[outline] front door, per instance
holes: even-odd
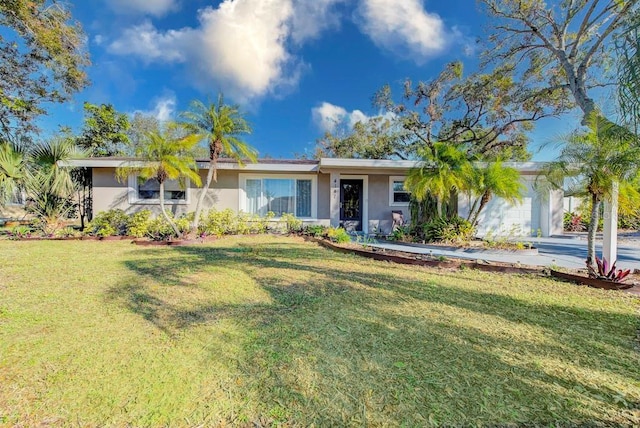
[[[362,215],[363,201],[363,180],[359,179],[342,179],[340,182],[340,223],[348,232],[362,231],[362,227],[363,219]]]

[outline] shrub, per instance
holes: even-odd
[[[255,215],[252,220],[252,226],[254,233],[267,233],[270,228],[271,221],[275,216],[275,212],[269,211],[266,216],[262,217]]]
[[[64,228],[60,229],[55,232],[54,236],[58,238],[68,238],[81,236],[81,234],[79,231],[72,227],[69,226]]]
[[[171,226],[163,217],[159,216],[148,223],[147,229],[146,236],[153,240],[159,241],[166,240],[174,236],[174,232]]]
[[[94,219],[90,223],[87,227],[89,234],[102,237],[108,236],[123,235],[126,233],[129,220],[129,216],[121,209],[115,209],[98,213]]]
[[[327,237],[334,242],[339,243],[346,243],[351,241],[351,238],[347,231],[343,228],[338,228],[330,227],[327,231]]]
[[[177,219],[175,220],[175,224],[181,234],[185,234],[189,232],[191,225],[191,221],[187,215],[182,215]]]
[[[564,230],[573,232],[584,231],[587,229],[586,225],[581,214],[569,212],[565,212],[563,218],[563,222]]]
[[[456,243],[458,244],[470,241],[473,237],[475,233],[475,229],[470,222],[458,216],[450,218],[440,217],[434,219],[423,226],[423,231],[425,239],[429,242],[435,242]]]
[[[208,212],[206,216],[200,224],[199,229],[199,233],[203,235],[221,236],[230,233],[236,233],[237,229],[237,221],[236,214],[231,209],[227,209],[220,211],[213,209]]]
[[[411,226],[399,226],[394,229],[388,239],[392,241],[405,242],[410,242],[414,240],[411,230]]]
[[[31,227],[24,225],[18,225],[11,228],[11,229],[8,234],[9,238],[15,240],[30,237],[33,231]]]
[[[302,231],[303,221],[295,217],[295,215],[288,213],[284,213],[281,215],[280,222],[284,223],[286,232],[289,233],[298,233]]]
[[[315,237],[319,238],[320,237],[324,237],[327,233],[328,229],[326,226],[318,225],[306,225],[303,230],[303,234],[306,235]]]
[[[127,224],[126,233],[127,235],[139,238],[143,237],[147,235],[151,215],[151,211],[147,209],[136,212],[129,217]]]

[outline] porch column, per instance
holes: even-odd
[[[549,191],[540,195],[540,231],[542,237],[547,237],[551,236],[551,232],[552,224],[551,226],[552,212],[552,199],[553,191]]]
[[[617,182],[614,182],[612,186],[611,201],[604,203],[604,211],[603,218],[604,222],[603,235],[603,241],[602,256],[610,265],[617,260],[617,235],[618,213],[618,202],[619,186]]]
[[[330,175],[330,224],[334,227],[338,227],[340,223],[340,173],[336,173],[332,172]]]

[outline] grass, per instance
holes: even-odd
[[[388,264],[335,253],[297,239],[268,237],[228,238],[209,245],[182,247],[137,247],[125,242],[0,242],[0,330],[0,425],[103,426],[271,426],[368,426],[637,424],[640,420],[640,384],[637,333],[640,322],[638,301],[619,292],[589,289],[537,277],[499,275],[468,270],[448,272]]]

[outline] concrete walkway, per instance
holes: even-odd
[[[528,255],[488,250],[469,252],[461,250],[452,251],[444,250],[440,247],[426,245],[416,246],[393,242],[379,241],[369,244],[374,247],[420,254],[430,254],[436,257],[441,256],[493,262],[517,263],[528,265],[548,267],[553,265],[566,268],[585,268],[587,243],[586,238],[579,236],[567,236],[565,237],[537,238],[522,238],[522,242],[532,242],[533,246],[538,248],[539,255]],[[617,264],[619,268],[628,269],[640,269],[640,241],[630,240],[619,242]],[[602,254],[601,242],[598,242],[596,250],[598,255]]]

